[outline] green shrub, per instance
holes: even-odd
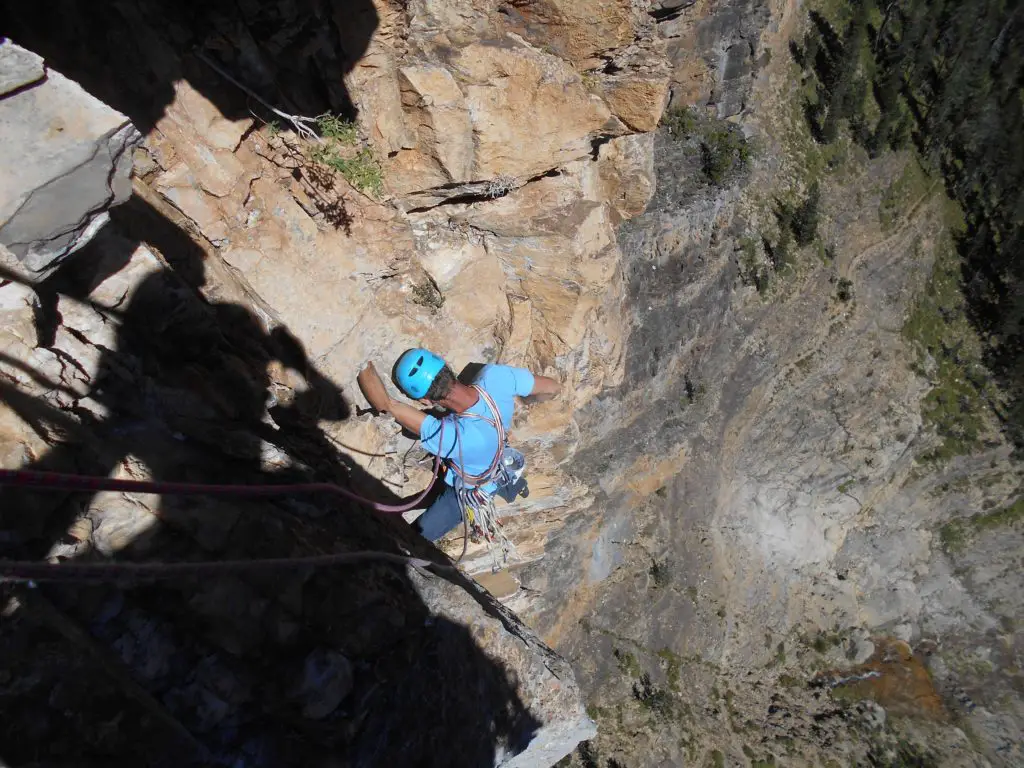
[[[433,309],[439,309],[445,304],[445,297],[435,285],[429,279],[414,285],[412,289],[412,301],[415,304]]]
[[[837,280],[837,287],[836,296],[840,301],[847,302],[851,300],[853,296],[852,285],[854,284],[848,279],[844,277]]]
[[[711,183],[721,185],[731,174],[744,168],[750,159],[750,148],[740,129],[725,123],[716,127],[705,134],[701,142],[701,169]]]
[[[767,267],[758,257],[756,241],[749,237],[743,237],[740,242],[739,275],[741,282],[745,285],[753,285],[761,295],[767,290],[770,280]]]
[[[322,138],[333,140],[344,146],[354,146],[358,140],[358,129],[356,123],[328,114],[323,114],[316,118],[317,128]]]
[[[672,695],[669,691],[653,685],[649,674],[643,673],[638,682],[633,684],[633,696],[642,706],[649,710],[658,718],[666,718],[672,714],[674,706]]]
[[[328,142],[313,145],[309,151],[309,160],[340,173],[351,185],[362,192],[367,192],[379,196],[383,193],[383,171],[369,148],[363,148],[353,156],[347,157],[342,154],[334,143]]]
[[[662,125],[666,127],[673,138],[678,140],[693,135],[697,130],[700,124],[700,116],[692,107],[674,107],[665,111],[661,121]]]
[[[784,238],[791,233],[798,247],[808,246],[816,240],[819,217],[818,209],[820,198],[820,188],[816,181],[811,187],[807,195],[800,203],[796,204],[780,200],[776,202],[775,216],[780,228],[780,238]]]
[[[671,571],[667,560],[652,560],[648,573],[655,588],[661,588],[667,586],[671,579]]]
[[[811,244],[816,239],[818,223],[818,208],[820,197],[819,185],[815,182],[804,200],[794,211],[791,221],[791,228],[798,246],[805,246]]]
[[[633,677],[639,677],[641,674],[641,668],[639,663],[635,656],[630,652],[615,648],[612,653],[621,672]]]

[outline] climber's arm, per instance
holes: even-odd
[[[400,425],[418,435],[427,414],[416,408],[391,398],[372,363],[367,363],[366,367],[360,373],[357,378],[358,383],[371,407],[381,413],[389,413]]]
[[[561,384],[558,380],[545,376],[535,374],[533,387],[529,396],[555,396],[559,394],[561,390]]]
[[[402,402],[389,398],[390,403],[387,410],[398,423],[403,427],[417,435],[421,434],[421,428],[427,416],[425,412]]]

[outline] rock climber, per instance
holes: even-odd
[[[512,422],[516,397],[536,396],[553,397],[560,393],[561,383],[552,378],[534,374],[525,369],[495,364],[484,365],[471,386],[461,383],[442,358],[426,349],[417,348],[406,351],[398,358],[393,371],[394,382],[408,398],[433,408],[443,408],[451,413],[440,419],[422,410],[390,397],[372,362],[359,373],[358,382],[369,404],[378,412],[390,414],[400,425],[418,436],[424,449],[446,461],[445,490],[413,524],[425,538],[436,542],[460,523],[464,517],[458,491],[475,488],[488,495],[499,494],[511,502],[519,491],[514,483],[502,484],[503,477],[498,469],[505,446],[505,438]]]

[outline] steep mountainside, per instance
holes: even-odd
[[[602,494],[589,514],[575,517],[551,539],[549,559],[529,569],[523,583],[530,589],[514,604],[564,650],[580,672],[600,734],[575,759],[581,765],[1017,765],[1021,760],[1021,472],[992,412],[960,397],[956,411],[937,410],[949,395],[953,354],[970,362],[972,330],[961,317],[955,242],[962,221],[938,177],[928,177],[910,152],[868,154],[846,136],[832,145],[816,143],[801,107],[807,82],[786,47],[807,25],[802,9],[778,8],[756,49],[769,64],[759,73],[739,122],[749,142],[727,164],[708,162],[725,128],[691,111],[671,114],[655,143],[657,193],[645,213],[620,228],[632,317],[624,383],[586,408],[579,427],[594,443],[576,456],[575,471]]]

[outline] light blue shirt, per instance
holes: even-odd
[[[441,419],[428,415],[420,427],[420,441],[426,451],[456,462],[467,474],[479,475],[489,468],[497,452],[501,450],[496,429],[483,419],[462,417],[457,420],[450,414]],[[494,401],[499,410],[503,426],[507,432],[511,427],[516,396],[528,396],[534,389],[534,376],[528,370],[490,363],[482,368],[474,383],[483,388]],[[495,419],[482,396],[464,414],[476,414]],[[448,470],[444,480],[450,485],[455,485],[456,473]],[[482,488],[492,492],[496,486],[492,482]],[[441,428],[444,421],[443,446],[441,442]]]

